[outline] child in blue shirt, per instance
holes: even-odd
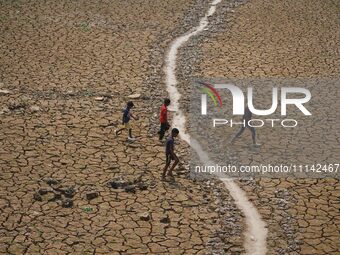
[[[176,128],[173,128],[171,132],[171,136],[167,139],[166,146],[165,155],[166,153],[166,164],[164,168],[162,176],[162,180],[165,180],[165,176],[167,175],[173,178],[172,170],[173,172],[173,170],[179,162],[179,160],[177,156],[174,152],[174,138],[178,136],[179,132],[180,131]],[[172,160],[174,160],[174,162],[169,171],[167,171],[170,165]]]
[[[130,110],[134,107],[134,105],[132,101],[129,101],[127,104],[126,108],[123,111],[122,122],[122,126],[120,129],[116,130],[115,131],[115,135],[118,136],[124,129],[128,130],[128,139],[129,141],[133,141],[136,139],[132,137],[132,130],[129,122],[131,118],[135,120],[137,119],[132,115],[132,114]]]

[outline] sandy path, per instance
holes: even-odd
[[[222,0],[217,0],[212,2],[210,7],[205,16],[200,21],[199,25],[187,33],[175,39],[170,46],[170,48],[165,60],[166,64],[165,68],[167,89],[172,103],[172,107],[175,112],[172,123],[173,126],[179,128],[181,138],[189,144],[195,150],[203,164],[209,164],[210,160],[197,141],[190,139],[190,134],[186,133],[185,125],[186,119],[184,114],[180,108],[179,101],[181,95],[177,89],[177,81],[175,72],[176,68],[176,63],[178,50],[192,37],[203,31],[209,25],[208,17],[214,15],[217,6]],[[235,182],[223,176],[218,176],[222,180],[237,204],[238,208],[242,211],[246,218],[247,227],[247,231],[245,234],[245,249],[247,254],[260,255],[266,253],[266,241],[267,229],[265,228],[265,224],[262,220],[256,209],[248,199],[246,195]]]

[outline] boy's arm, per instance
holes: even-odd
[[[175,155],[174,150],[173,142],[170,147],[170,153],[172,157],[176,157],[176,153]]]

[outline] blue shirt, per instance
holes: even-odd
[[[169,155],[171,151],[171,148],[173,152],[174,146],[174,138],[171,136],[167,139],[166,144],[166,155]]]
[[[123,114],[123,124],[128,123],[130,120],[130,107],[129,109],[128,107],[124,109]]]

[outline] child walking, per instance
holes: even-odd
[[[244,115],[243,116],[242,120],[244,121],[245,125],[241,127],[237,134],[232,138],[231,143],[232,144],[234,143],[237,138],[241,136],[241,135],[247,127],[251,132],[252,134],[253,145],[254,147],[258,147],[262,144],[258,144],[256,141],[256,131],[254,127],[249,126],[248,122],[252,119],[252,114],[248,107],[249,106],[246,106]]]
[[[136,139],[132,137],[132,130],[129,122],[131,118],[135,120],[138,118],[134,117],[130,110],[134,107],[134,105],[132,101],[129,101],[126,106],[126,107],[123,111],[122,123],[122,127],[120,129],[116,130],[115,131],[115,135],[117,136],[123,131],[121,130],[127,129],[128,131],[128,139],[129,141],[133,141]]]
[[[158,132],[159,136],[159,139],[161,142],[164,137],[166,131],[170,128],[170,124],[168,123],[167,114],[167,108],[170,104],[170,99],[166,98],[165,97],[164,102],[161,107],[160,118],[160,131]]]
[[[177,156],[174,151],[174,141],[175,137],[177,137],[179,133],[179,131],[177,128],[173,128],[171,132],[171,136],[167,139],[166,146],[165,155],[166,153],[166,164],[163,171],[162,176],[162,180],[165,180],[165,176],[167,175],[173,178],[173,176],[172,172],[176,166],[179,162],[179,160]],[[174,163],[173,163],[168,172],[168,169],[170,165],[172,160],[174,160]]]

